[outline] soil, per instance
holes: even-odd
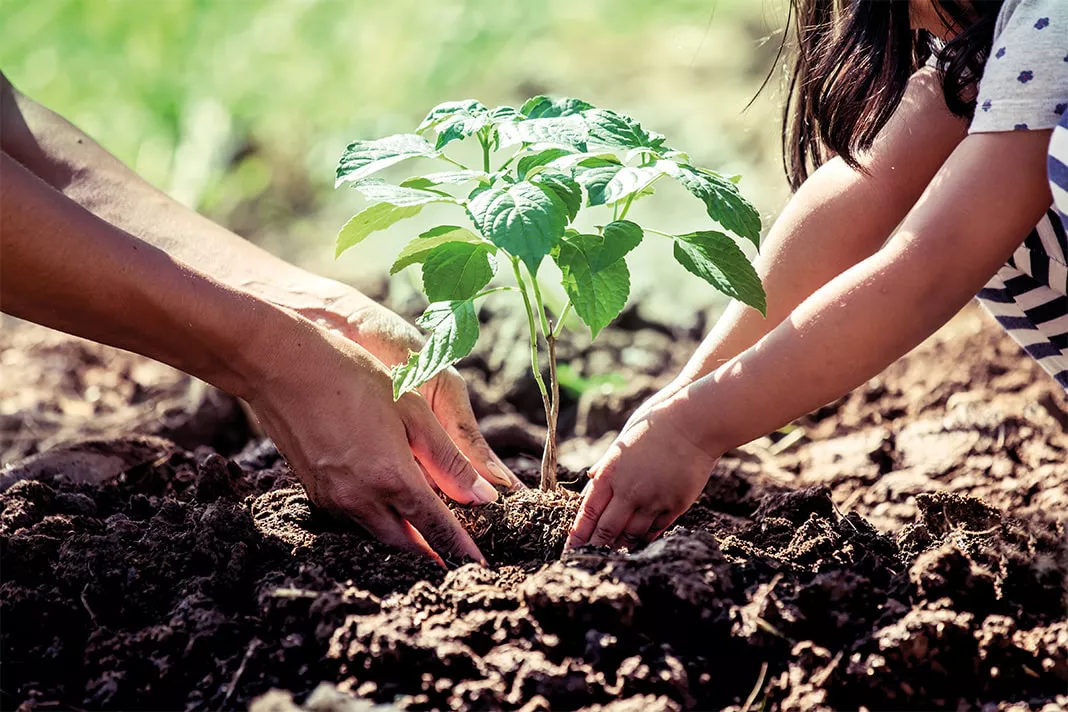
[[[271,443],[259,440],[238,403],[156,363],[8,320],[0,332],[0,451],[6,464],[0,479],[0,705],[4,709],[251,709],[261,712],[400,709],[783,710],[818,709],[1061,709],[1068,705],[1068,545],[1068,397],[985,319],[970,310],[943,333],[849,396],[721,460],[698,503],[661,540],[633,553],[585,548],[559,556],[578,496],[524,491],[478,509],[457,511],[492,564],[488,569],[469,564],[445,571],[317,514]],[[580,490],[589,465],[638,402],[670,378],[699,338],[704,322],[682,327],[651,323],[632,309],[592,347],[580,339],[562,345],[562,355],[583,376],[616,372],[623,387],[592,389],[563,403],[561,480]],[[484,429],[501,455],[530,482],[536,477],[541,434],[537,391],[503,337],[489,340],[463,367]]]

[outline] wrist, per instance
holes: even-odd
[[[666,419],[676,431],[677,435],[705,457],[713,464],[730,449],[725,432],[714,413],[714,409],[706,401],[696,383],[685,382],[663,403]]]

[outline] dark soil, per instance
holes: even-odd
[[[256,440],[238,404],[155,363],[27,326],[0,330],[0,447],[6,466],[0,478],[0,705],[5,709],[140,709],[371,710],[374,703],[414,709],[779,709],[1060,709],[1068,704],[1067,521],[1068,513],[1068,398],[1006,339],[970,313],[955,326],[849,396],[798,422],[799,431],[762,440],[724,457],[697,505],[664,538],[633,554],[581,548],[556,561],[578,501],[573,494],[520,493],[460,514],[493,566],[468,565],[446,572],[317,515],[271,444]],[[656,326],[630,312],[591,349],[575,341],[562,354],[584,375],[617,371],[628,385],[612,392],[589,392],[564,404],[562,461],[576,471],[589,464],[639,400],[669,378],[694,345],[700,331]],[[475,355],[464,369],[490,441],[521,474],[536,474],[540,440],[538,395],[509,351],[493,352],[502,337]]]

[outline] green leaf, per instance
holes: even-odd
[[[369,179],[354,183],[353,188],[357,190],[370,201],[387,203],[397,206],[404,206],[423,205],[434,202],[460,202],[444,192],[392,185],[376,179]]]
[[[409,178],[401,182],[400,186],[425,190],[433,186],[445,184],[458,185],[469,181],[476,180],[488,184],[492,179],[491,174],[478,170],[455,170],[437,172]]]
[[[390,270],[390,275],[396,274],[405,268],[413,264],[423,263],[429,253],[439,246],[447,243],[458,242],[480,244],[487,246],[491,251],[495,251],[495,247],[470,231],[461,227],[445,225],[434,228],[423,233],[418,237],[410,241],[402,250],[394,262]]]
[[[432,108],[415,132],[421,134],[436,126],[446,120],[458,114],[464,114],[471,116],[487,113],[487,108],[479,101],[471,99],[445,102]]]
[[[472,299],[492,278],[494,273],[494,266],[488,256],[495,247],[481,241],[476,243],[457,241],[450,241],[436,247],[427,254],[422,269],[424,291],[431,302]]]
[[[736,185],[729,180],[717,174],[685,164],[680,164],[679,182],[692,194],[704,202],[708,216],[714,220],[725,229],[751,241],[759,248],[761,222],[759,214],[751,203],[742,196]]]
[[[677,261],[690,272],[701,278],[725,294],[755,308],[766,316],[766,296],[760,280],[753,266],[738,245],[726,234],[715,231],[701,231],[675,237],[674,254]]]
[[[418,325],[430,332],[425,344],[419,352],[410,354],[407,363],[392,368],[393,391],[395,400],[405,393],[415,390],[471,352],[479,336],[479,323],[471,300],[432,303],[417,321]]]
[[[558,147],[550,147],[532,154],[525,156],[518,161],[516,170],[519,178],[522,179],[529,178],[532,172],[537,172],[544,169],[547,165],[556,160],[565,156],[576,155],[569,149]]]
[[[612,150],[623,150],[647,147],[654,150],[660,148],[665,140],[662,135],[644,130],[637,121],[622,114],[603,109],[592,109],[583,114],[588,127],[589,137],[587,143],[589,149],[593,150],[605,148]]]
[[[589,327],[594,337],[620,313],[626,304],[630,288],[630,277],[625,260],[617,259],[606,264],[605,240],[602,236],[582,234],[562,240],[554,256],[563,276],[562,285],[577,314]]]
[[[468,206],[468,211],[478,230],[485,238],[523,260],[531,274],[535,274],[542,260],[559,241],[567,222],[567,207],[554,192],[527,181],[520,181],[505,190],[497,187],[487,188],[473,196]]]
[[[450,143],[456,140],[461,140],[477,133],[487,126],[493,125],[487,113],[472,115],[458,113],[447,118],[436,126],[438,136],[435,146],[436,150],[440,150]]]
[[[594,158],[582,161],[574,170],[574,178],[586,189],[588,197],[587,205],[591,207],[606,204],[608,184],[623,167],[616,159]]]
[[[506,106],[499,106],[489,112],[488,116],[493,123],[503,123],[518,120],[522,118],[520,114],[514,107]]]
[[[544,96],[536,96],[526,101],[519,111],[529,119],[567,116],[579,114],[594,108],[591,104],[576,98],[560,98],[554,99]]]
[[[337,236],[335,257],[339,257],[342,253],[360,242],[373,232],[385,229],[401,220],[414,216],[421,211],[423,204],[401,206],[397,206],[386,203],[378,203],[370,206],[350,219],[342,228]]]
[[[553,192],[566,206],[569,222],[574,220],[581,206],[582,200],[582,191],[580,185],[571,177],[558,171],[542,171],[530,178],[531,182]]]
[[[649,188],[663,173],[660,169],[654,166],[648,167],[641,167],[623,166],[611,176],[603,190],[603,203],[610,205],[641,193]]]
[[[550,117],[525,120],[499,126],[500,145],[505,146],[521,143],[572,148],[579,151],[585,151],[588,132],[586,123],[581,116],[569,115],[570,116]]]
[[[640,244],[644,236],[644,232],[640,226],[628,220],[619,220],[610,223],[604,227],[602,235],[590,235],[586,237],[600,240],[600,246],[593,250],[592,246],[598,244],[593,240],[588,241],[592,248],[586,250],[592,265],[596,269],[608,266],[621,259]]]
[[[434,158],[440,154],[423,137],[413,134],[400,134],[368,141],[357,141],[349,144],[341,158],[337,170],[336,186],[347,181],[359,181],[381,170],[404,160],[419,157]]]

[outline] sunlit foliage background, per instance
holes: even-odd
[[[690,153],[699,164],[744,177],[742,187],[769,222],[786,197],[779,152],[780,71],[776,71],[767,91],[745,110],[776,58],[785,11],[782,0],[0,0],[0,67],[20,90],[62,113],[162,189],[270,249],[321,272],[358,281],[378,275],[412,226],[378,236],[334,263],[331,246],[336,229],[362,205],[356,192],[332,188],[334,162],[349,140],[412,130],[429,107],[444,100],[472,97],[489,104],[516,104],[536,93],[579,96],[595,104],[628,113]],[[666,250],[649,243],[631,259],[639,299],[653,291],[699,306],[716,298],[706,286],[678,274]],[[642,223],[673,230],[701,227],[702,210],[688,195],[668,189],[634,207]],[[449,217],[427,210],[426,222]]]

